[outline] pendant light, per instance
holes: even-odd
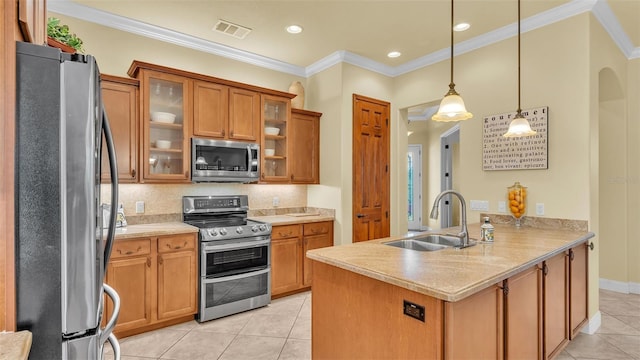
[[[449,86],[449,90],[445,95],[436,114],[431,117],[433,121],[447,122],[472,119],[473,115],[467,111],[462,98],[455,90],[454,77],[454,29],[453,31],[454,23],[454,0],[451,0],[451,24],[450,28],[451,36],[451,53],[450,70],[451,78]]]
[[[522,137],[535,135],[536,131],[532,130],[528,121],[522,114],[521,105],[521,84],[520,47],[521,27],[520,0],[518,0],[518,23],[517,21],[518,34],[517,41],[518,55],[517,59],[518,63],[518,106],[515,117],[510,124],[507,133],[503,134],[503,137]]]

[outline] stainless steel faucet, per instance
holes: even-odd
[[[430,219],[438,219],[438,214],[439,204],[443,196],[450,194],[455,195],[459,200],[461,204],[461,228],[460,232],[457,236],[461,239],[461,246],[462,248],[470,246],[467,224],[466,215],[466,205],[465,201],[463,197],[460,193],[453,190],[445,190],[438,195],[435,200],[430,214]]]

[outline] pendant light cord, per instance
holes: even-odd
[[[451,51],[450,72],[451,77],[450,84],[450,89],[453,89],[455,87],[454,80],[454,32],[453,28],[454,24],[454,0],[451,0],[451,25],[450,29],[451,35]]]
[[[518,62],[518,106],[517,113],[520,114],[521,112],[521,59],[520,48],[521,26],[521,17],[520,0],[516,3],[518,4],[518,18],[517,29],[518,33],[517,42],[518,54],[517,58]]]

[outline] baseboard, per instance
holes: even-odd
[[[600,278],[599,281],[599,288],[602,289],[621,293],[630,294],[628,293],[635,294],[640,294],[640,283],[628,282],[623,282],[619,281]]]
[[[592,335],[598,330],[601,325],[601,312],[599,311],[591,318],[590,318],[586,325],[581,329],[581,332],[587,334]]]

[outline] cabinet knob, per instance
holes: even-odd
[[[571,248],[569,251],[569,255],[570,261],[573,261],[575,257],[575,254]]]
[[[230,135],[228,136],[232,137],[234,136],[234,134],[233,129],[231,132],[230,130]]]
[[[158,261],[158,262],[161,266],[163,264],[163,260],[162,256],[159,256]]]
[[[134,169],[132,169],[131,173],[131,177],[134,178],[136,177],[136,170]]]
[[[265,174],[263,172],[261,175],[262,180],[263,179],[265,178]]]
[[[151,258],[149,257],[147,257],[147,261],[146,263],[147,267],[151,267]]]
[[[222,133],[222,137],[225,137],[225,131],[223,128],[221,135]]]
[[[549,271],[549,269],[546,263],[545,265],[544,263],[543,267],[542,271],[543,271],[544,276],[548,275]]]
[[[586,245],[590,250],[594,250],[594,246],[595,247],[593,242],[590,242],[587,244]]]
[[[185,171],[185,176],[188,180],[189,176],[189,171]]]

